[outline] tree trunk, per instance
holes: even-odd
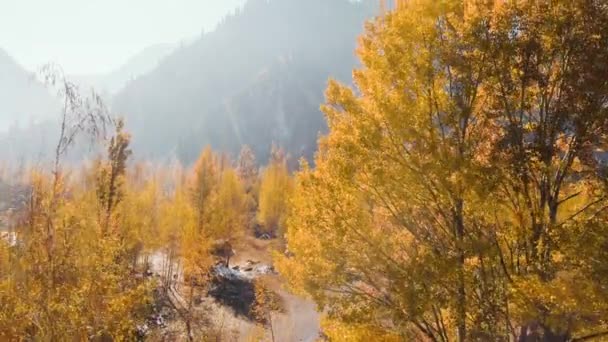
[[[459,257],[458,284],[457,302],[458,308],[457,307],[458,342],[466,342],[466,294],[465,290],[464,267],[464,252]]]
[[[269,326],[271,333],[272,342],[275,342],[275,338],[273,325],[272,320],[272,311],[271,313],[269,310],[268,315]]]
[[[464,239],[463,205],[463,201],[461,199],[456,202],[454,210],[455,233],[457,242],[458,256],[458,266],[457,303],[457,340],[460,342],[465,342],[467,333],[466,330],[466,301],[465,278],[464,270],[465,264],[465,256],[463,243]]]
[[[188,312],[186,313],[187,317],[186,320],[186,324],[188,339],[190,342],[194,342],[192,331],[191,320],[192,322],[192,308],[193,304],[194,288],[194,283],[192,280],[190,286],[190,291],[188,305]]]

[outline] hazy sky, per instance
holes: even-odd
[[[97,73],[110,71],[118,67],[131,56],[148,46],[160,43],[175,43],[198,36],[203,29],[210,31],[222,17],[244,2],[244,0],[0,0],[0,48],[4,49],[22,65],[31,71],[40,65],[50,61],[60,63],[68,73],[77,74]]]

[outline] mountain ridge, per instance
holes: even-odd
[[[348,0],[325,1],[313,0],[305,2],[293,0],[249,0],[243,7],[225,18],[214,31],[204,34],[190,45],[181,47],[165,58],[155,69],[131,82],[113,98],[112,109],[126,116],[127,128],[133,133],[135,153],[145,159],[174,155],[189,163],[206,144],[236,156],[241,144],[249,144],[264,161],[273,142],[283,145],[293,157],[304,156],[310,158],[315,151],[318,134],[326,129],[320,108],[327,79],[333,77],[349,83],[351,71],[357,62],[354,54],[356,38],[363,30],[363,23],[375,15],[377,8],[374,1],[352,2]],[[307,131],[296,137],[285,137],[281,132],[281,124],[293,132],[303,125]],[[256,100],[246,94],[265,92],[257,87],[267,88],[265,97]],[[255,115],[257,122],[248,119],[249,115]],[[262,136],[256,133],[261,130],[267,133]],[[270,79],[263,80],[264,72]]]
[[[176,48],[177,44],[169,43],[151,45],[146,47],[127,59],[125,62],[115,69],[107,73],[71,75],[68,77],[82,87],[94,88],[98,92],[108,98],[115,94],[125,87],[130,81],[151,71],[167,56]]]
[[[24,68],[5,50],[0,47],[0,89],[5,89],[0,94],[0,131],[7,131],[10,127],[17,126],[23,126],[31,122],[45,119],[55,114],[59,108],[57,100],[48,90],[47,88],[36,79],[35,74],[28,71]]]

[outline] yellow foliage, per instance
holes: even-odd
[[[513,340],[531,338],[535,332],[546,338],[570,339],[605,330],[608,298],[606,266],[606,205],[605,167],[598,160],[598,152],[606,143],[605,130],[608,124],[605,108],[608,44],[596,38],[608,36],[608,12],[601,2],[533,1],[416,0],[399,2],[399,7],[368,23],[360,39],[358,53],[363,66],[353,72],[355,89],[330,80],[323,109],[330,133],[320,139],[314,171],[304,166],[298,175],[287,221],[287,254],[276,256],[276,266],[295,290],[310,295],[329,317],[343,325],[336,339],[357,338],[358,327],[378,327],[403,338],[415,332],[431,340]]]
[[[271,235],[280,234],[280,230],[284,225],[285,218],[288,210],[288,199],[291,192],[291,181],[285,160],[281,159],[271,161],[262,174],[259,195],[258,206],[259,204],[257,218],[262,227],[263,231]]]
[[[212,217],[209,232],[211,237],[231,242],[235,242],[243,235],[246,222],[246,196],[242,185],[234,170],[229,167],[223,171],[217,192],[212,198],[210,206],[211,206]]]
[[[399,342],[403,340],[400,337],[388,331],[385,331],[373,326],[365,324],[360,324],[348,325],[325,317],[322,321],[321,324],[324,334],[328,337],[329,341],[358,342],[376,341],[381,342]]]

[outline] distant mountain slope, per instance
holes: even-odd
[[[176,44],[157,44],[146,48],[129,59],[122,66],[108,74],[92,75],[76,75],[69,77],[81,86],[94,88],[101,94],[111,95],[116,93],[122,89],[129,81],[151,71],[158,66],[160,62],[176,48]]]
[[[52,116],[57,113],[59,106],[58,102],[44,86],[35,80],[32,73],[25,70],[10,56],[4,50],[0,49],[0,131],[6,131],[12,124],[26,125],[33,121],[42,120]]]
[[[113,100],[113,110],[126,116],[128,127],[133,134],[136,154],[142,157],[162,157],[174,152],[187,163],[194,158],[202,146],[209,144],[215,148],[236,154],[241,144],[250,144],[263,161],[273,141],[282,144],[294,156],[310,156],[315,149],[318,132],[324,130],[324,121],[319,109],[328,76],[349,82],[351,71],[356,62],[354,55],[357,36],[362,32],[364,21],[376,14],[377,2],[372,0],[356,2],[345,0],[249,0],[240,11],[225,19],[213,32],[204,35],[190,45],[179,49],[165,59],[155,70],[132,81]]]

